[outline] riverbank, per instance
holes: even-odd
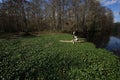
[[[102,49],[97,49],[92,43],[86,42],[73,44],[71,43],[62,43],[58,41],[61,40],[70,40],[74,37],[73,36],[68,34],[52,34],[48,33],[46,34],[42,34],[38,36],[21,37],[17,38],[4,39],[0,39],[0,61],[1,67],[0,74],[1,72],[0,78],[7,80],[19,79],[23,80],[26,79],[45,80],[76,80],[80,79],[81,80],[86,80],[88,79],[93,80],[110,80],[114,79],[118,80],[120,79],[119,74],[120,76],[120,62],[118,58],[118,57],[107,51]],[[81,41],[85,39],[81,38],[80,38]]]

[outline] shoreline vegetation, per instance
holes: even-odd
[[[120,26],[120,22],[114,23],[115,21],[114,10],[112,10],[106,6],[101,5],[101,0],[0,0],[0,80],[120,80],[120,57],[118,57],[111,52],[104,50],[102,46],[106,45],[109,39],[109,36],[113,35],[117,35],[119,38]],[[80,42],[74,44],[75,41],[77,41],[77,37],[72,35],[74,31],[78,31],[78,35]],[[117,8],[116,5],[112,7]],[[74,43],[70,42],[73,40]]]
[[[35,33],[39,35],[35,36],[28,36],[30,37],[18,36],[20,37],[6,39],[5,35],[10,37],[10,33],[8,36],[8,34],[2,35],[5,37],[1,37],[0,40],[0,78],[3,80],[17,80],[15,79],[22,80],[88,80],[86,79],[95,80],[119,80],[120,78],[120,58],[112,54],[112,52],[107,51],[103,49],[97,48],[92,43],[86,42],[84,38],[80,38],[78,39],[85,42],[81,43],[75,43],[74,45],[71,43],[62,43],[58,41],[61,40],[72,40],[72,35],[63,33],[47,33],[41,32],[43,33]],[[13,33],[11,33],[12,35],[13,37]]]

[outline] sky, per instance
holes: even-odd
[[[114,17],[114,22],[120,22],[120,0],[99,0],[101,3],[101,5],[111,9],[113,11]]]
[[[114,22],[120,22],[120,0],[99,0],[102,6],[104,6],[111,9],[113,11],[114,17]],[[0,0],[1,3],[2,0]]]

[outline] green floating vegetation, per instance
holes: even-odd
[[[57,34],[55,35],[45,34],[38,37],[30,37],[14,39],[10,39],[8,40],[4,39],[0,39],[0,79],[5,80],[120,80],[120,62],[118,58],[110,52],[107,51],[102,49],[97,49],[93,44],[86,42],[73,44],[71,43],[62,43],[58,41],[62,39],[63,40],[70,40],[72,39],[72,35],[66,34]],[[80,40],[84,40],[82,39],[80,38]]]

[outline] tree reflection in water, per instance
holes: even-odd
[[[87,36],[81,35],[82,36],[86,38],[88,42],[91,42],[95,44],[96,46],[96,48],[103,48],[110,51],[114,52],[114,54],[120,57],[120,37],[117,37],[120,35],[114,35],[114,36],[109,32],[89,32],[85,35]]]

